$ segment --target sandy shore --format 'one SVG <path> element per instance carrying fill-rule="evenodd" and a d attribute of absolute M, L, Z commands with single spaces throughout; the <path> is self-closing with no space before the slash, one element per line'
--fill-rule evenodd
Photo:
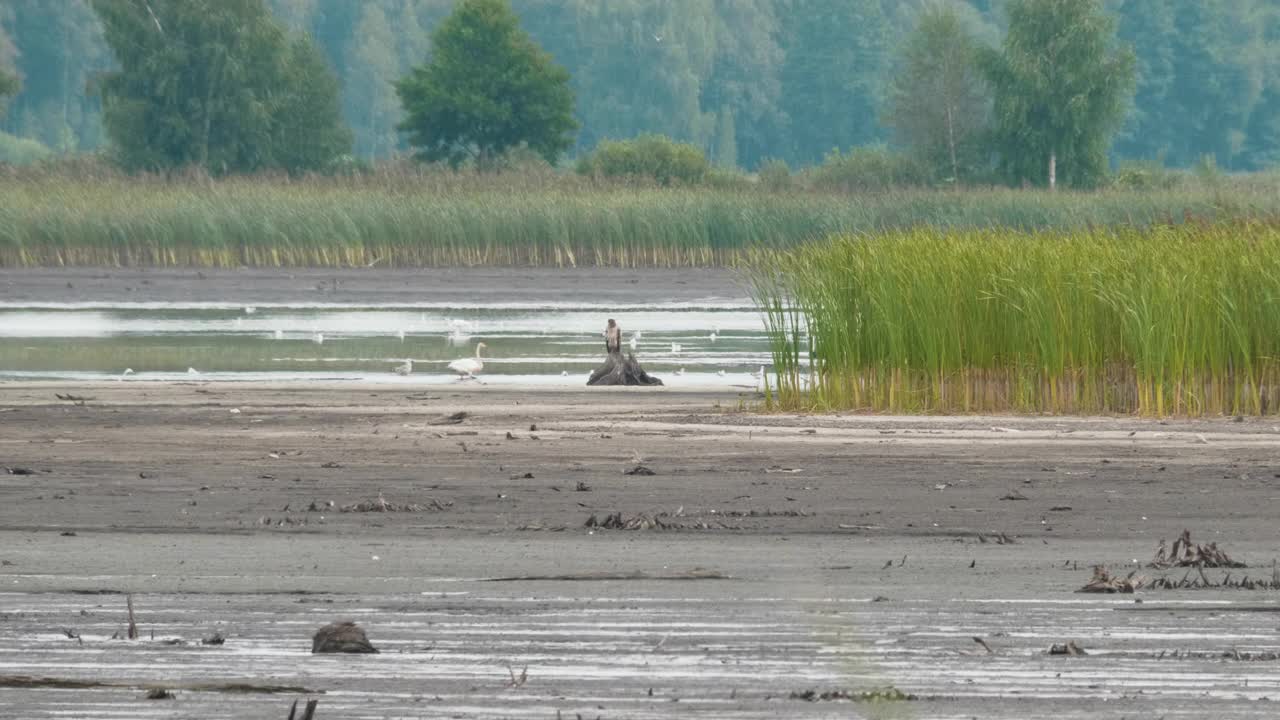
<path fill-rule="evenodd" d="M 1152 591 L 1133 596 L 1078 595 L 1096 562 L 1128 571 L 1185 527 L 1257 568 L 1232 572 L 1270 577 L 1280 496 L 1280 429 L 1267 420 L 1149 421 L 1127 419 L 810 417 L 740 414 L 737 393 L 654 391 L 555 392 L 474 387 L 426 388 L 109 383 L 90 385 L 0 384 L 0 466 L 33 474 L 0 475 L 0 717 L 171 717 L 285 717 L 292 697 L 190 689 L 215 679 L 323 690 L 319 717 L 672 717 L 1094 717 L 1113 714 L 1266 717 L 1280 692 L 1277 662 L 1223 661 L 1223 651 L 1280 651 L 1274 591 Z M 359 619 L 384 653 L 372 658 L 311 657 L 309 633 L 337 616 Z M 888 685 L 917 698 L 883 705 L 790 698 L 807 690 L 859 692 Z M 12 674 L 110 682 L 108 689 L 5 688 Z M 144 642 L 108 640 L 124 627 L 123 592 L 134 592 Z M 1073 639 L 1092 654 L 1077 659 L 1047 656 L 1049 644 Z M 159 684 L 179 688 L 176 702 L 145 701 L 141 687 Z M 226 646 L 166 645 L 165 639 L 197 640 L 217 630 L 228 637 Z M 585 528 L 615 513 L 650 528 Z"/>

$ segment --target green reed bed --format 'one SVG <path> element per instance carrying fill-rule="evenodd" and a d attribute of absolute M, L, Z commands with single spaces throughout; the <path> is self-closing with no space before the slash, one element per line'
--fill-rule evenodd
<path fill-rule="evenodd" d="M 771 193 L 754 187 L 676 189 L 603 183 L 551 172 L 526 175 L 404 174 L 298 180 L 262 177 L 232 179 L 132 177 L 91 169 L 87 172 L 14 173 L 0 176 L 0 266 L 365 266 L 525 265 L 544 266 L 680 267 L 734 265 L 753 247 L 786 247 L 839 232 L 877 232 L 921 226 L 963 229 L 1002 227 L 1025 230 L 1177 222 L 1188 216 L 1205 219 L 1275 216 L 1280 210 L 1280 193 L 1261 181 L 1229 190 L 1200 187 L 1158 192 L 1049 193 L 1011 190 L 907 191 L 874 195 L 840 195 L 799 191 Z"/>
<path fill-rule="evenodd" d="M 1280 408 L 1280 224 L 1259 222 L 1037 232 L 920 229 L 877 236 L 847 235 L 785 251 L 761 251 L 751 261 L 751 278 L 772 338 L 775 370 L 770 406 L 821 411 L 1129 413 L 1152 415 L 1269 414 Z"/>

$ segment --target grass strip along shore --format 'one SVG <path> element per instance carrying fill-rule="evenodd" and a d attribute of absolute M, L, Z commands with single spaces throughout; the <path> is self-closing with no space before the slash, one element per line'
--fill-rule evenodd
<path fill-rule="evenodd" d="M 559 173 L 474 175 L 434 174 L 322 178 L 248 177 L 213 180 L 201 177 L 124 176 L 90 171 L 79 177 L 65 170 L 42 175 L 35 171 L 0 178 L 0 267 L 77 266 L 132 267 L 352 267 L 511 266 L 663 268 L 737 265 L 753 248 L 788 248 L 837 233 L 878 233 L 922 227 L 965 231 L 997 227 L 1020 231 L 1181 223 L 1188 217 L 1206 220 L 1273 217 L 1280 212 L 1280 196 L 1268 180 L 1212 188 L 1199 186 L 1169 190 L 1077 193 L 1004 190 L 919 190 L 860 195 L 806 191 L 770 192 L 758 187 L 712 188 L 667 188 L 618 185 Z"/>
<path fill-rule="evenodd" d="M 775 365 L 770 377 L 768 406 L 791 410 L 861 410 L 912 413 L 980 413 L 1025 412 L 1173 415 L 1275 414 L 1280 406 L 1280 226 L 1273 222 L 1228 223 L 1038 231 L 920 229 L 876 235 L 844 235 L 796 249 L 759 252 L 750 263 L 754 294 L 766 317 Z"/>

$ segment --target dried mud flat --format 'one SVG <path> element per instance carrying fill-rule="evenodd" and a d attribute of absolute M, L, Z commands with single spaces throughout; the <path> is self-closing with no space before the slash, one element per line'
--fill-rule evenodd
<path fill-rule="evenodd" d="M 320 699 L 315 718 L 380 717 L 909 717 L 916 718 L 1273 717 L 1280 694 L 1280 590 L 1144 588 L 1133 594 L 1079 594 L 1096 565 L 1178 581 L 1186 570 L 1146 567 L 1158 545 L 1188 528 L 1250 568 L 1209 569 L 1210 578 L 1271 577 L 1280 493 L 1280 428 L 1270 419 L 1153 422 L 1132 419 L 807 417 L 739 414 L 737 395 L 652 389 L 561 392 L 466 387 L 426 388 L 107 383 L 95 385 L 3 384 L 0 392 L 0 718 L 285 718 L 294 700 Z M 357 620 L 381 653 L 361 656 L 312 656 L 311 633 L 336 618 Z M 127 623 L 125 593 L 132 593 L 140 640 L 121 640 Z M 1050 655 L 1050 646 L 1070 643 L 1087 654 Z M 170 689 L 171 699 L 146 699 L 157 688 Z"/>

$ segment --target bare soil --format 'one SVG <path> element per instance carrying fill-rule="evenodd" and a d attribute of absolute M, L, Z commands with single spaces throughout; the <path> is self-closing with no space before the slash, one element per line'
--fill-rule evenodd
<path fill-rule="evenodd" d="M 910 716 L 1095 717 L 1116 701 L 1146 716 L 1196 707 L 1217 717 L 1263 717 L 1280 686 L 1280 663 L 1231 659 L 1276 657 L 1280 634 L 1262 612 L 1280 610 L 1273 592 L 1222 590 L 1142 592 L 1126 596 L 1078 596 L 1095 563 L 1126 573 L 1148 563 L 1158 543 L 1188 528 L 1270 577 L 1280 485 L 1279 429 L 1265 420 L 1152 421 L 1116 418 L 801 416 L 743 413 L 751 394 L 679 392 L 666 389 L 503 390 L 466 384 L 444 388 L 108 383 L 94 385 L 8 384 L 0 386 L 0 468 L 0 488 L 0 663 L 35 682 L 0 683 L 0 705 L 33 719 L 75 707 L 83 718 L 136 702 L 138 717 L 173 711 L 144 699 L 145 688 L 173 687 L 178 704 L 204 718 L 286 716 L 285 702 L 218 691 L 219 683 L 298 686 L 325 691 L 317 715 L 508 717 L 666 717 L 677 700 L 682 714 L 703 717 L 848 716 L 850 706 L 909 706 Z M 311 657 L 313 631 L 336 619 L 356 619 L 382 653 L 373 659 Z M 125 626 L 125 592 L 133 593 L 142 641 L 111 640 Z M 1051 657 L 1050 646 L 1070 641 L 1088 653 Z M 222 647 L 199 644 L 215 631 L 227 636 Z"/>

